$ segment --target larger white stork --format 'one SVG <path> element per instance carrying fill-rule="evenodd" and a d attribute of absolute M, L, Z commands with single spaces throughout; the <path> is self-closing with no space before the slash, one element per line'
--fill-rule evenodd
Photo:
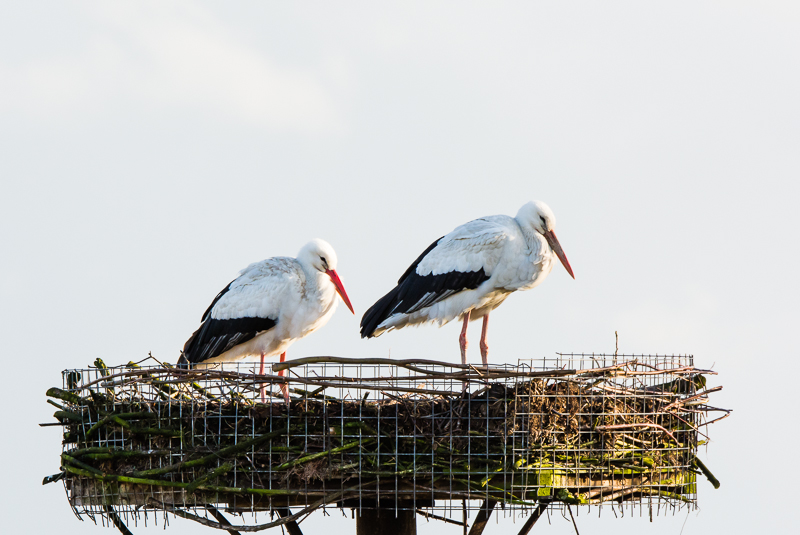
<path fill-rule="evenodd" d="M 373 305 L 363 316 L 361 322 L 361 338 L 376 337 L 393 329 L 430 322 L 442 325 L 458 317 L 462 318 L 463 325 L 459 339 L 462 363 L 466 365 L 467 329 L 468 322 L 483 318 L 480 347 L 483 364 L 488 364 L 488 346 L 486 341 L 489 313 L 498 306 L 514 291 L 532 289 L 541 283 L 550 272 L 557 257 L 574 279 L 573 271 L 555 234 L 555 217 L 547 205 L 539 201 L 533 201 L 522 206 L 515 217 L 500 215 L 476 219 L 458 227 L 429 246 L 412 264 L 399 279 L 397 286 Z"/>
<path fill-rule="evenodd" d="M 260 357 L 260 374 L 264 374 L 264 358 L 280 355 L 280 361 L 284 362 L 288 346 L 328 323 L 337 306 L 336 292 L 353 313 L 352 306 L 336 270 L 338 258 L 329 243 L 316 238 L 303 247 L 296 258 L 275 257 L 251 264 L 234 280 L 219 293 L 203 315 L 201 327 L 185 342 L 183 355 L 189 363 L 210 364 L 245 360 L 249 357 Z M 284 389 L 284 395 L 288 398 L 288 389 Z"/>

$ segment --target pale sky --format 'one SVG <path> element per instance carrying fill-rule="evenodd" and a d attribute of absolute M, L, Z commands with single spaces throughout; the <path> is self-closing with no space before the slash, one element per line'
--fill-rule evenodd
<path fill-rule="evenodd" d="M 539 288 L 510 297 L 491 317 L 489 361 L 501 363 L 574 351 L 613 352 L 615 329 L 623 352 L 695 354 L 697 364 L 720 372 L 711 383 L 725 385 L 713 403 L 735 410 L 731 417 L 710 427 L 712 440 L 702 457 L 723 484 L 718 491 L 703 479 L 699 484 L 700 511 L 671 517 L 616 519 L 610 509 L 577 518 L 581 533 L 787 533 L 799 530 L 790 502 L 797 490 L 796 425 L 798 291 L 797 200 L 800 189 L 800 4 L 761 2 L 424 2 L 380 3 L 170 2 L 5 2 L 0 10 L 0 230 L 0 321 L 5 359 L 0 499 L 8 532 L 114 533 L 74 518 L 60 484 L 40 486 L 41 478 L 59 470 L 60 432 L 36 424 L 53 421 L 44 391 L 61 383 L 61 369 L 88 366 L 97 356 L 114 365 L 153 355 L 172 362 L 213 298 L 246 264 L 272 256 L 293 255 L 313 237 L 329 240 L 339 255 L 338 269 L 358 315 L 341 308 L 327 326 L 289 348 L 288 358 L 322 354 L 458 360 L 458 325 L 400 330 L 366 342 L 358 337 L 359 316 L 394 284 L 410 262 L 434 239 L 478 216 L 515 213 L 527 200 L 543 199 L 557 215 L 557 233 L 577 276 L 573 281 L 559 265 Z M 300 526 L 308 533 L 354 534 L 352 520 L 317 514 Z M 559 515 L 533 531 L 573 534 L 572 524 Z M 500 517 L 485 533 L 516 533 L 523 520 Z M 420 533 L 458 534 L 460 527 L 419 520 Z M 196 524 L 175 519 L 169 533 L 197 533 Z M 477 343 L 472 344 L 469 359 L 479 362 Z"/>

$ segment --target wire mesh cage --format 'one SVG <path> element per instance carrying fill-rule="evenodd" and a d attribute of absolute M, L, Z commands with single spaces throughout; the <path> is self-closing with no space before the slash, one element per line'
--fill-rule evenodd
<path fill-rule="evenodd" d="M 356 359 L 317 356 L 273 365 L 271 374 L 256 374 L 252 364 L 226 364 L 214 369 L 179 369 L 168 365 L 105 367 L 63 371 L 63 387 L 47 390 L 64 431 L 61 471 L 44 482 L 62 479 L 75 514 L 113 525 L 147 520 L 148 512 L 163 511 L 219 528 L 220 510 L 235 514 L 279 513 L 283 518 L 261 527 L 297 520 L 320 507 L 411 510 L 432 518 L 465 525 L 469 515 L 499 504 L 508 515 L 530 512 L 544 505 L 556 510 L 571 505 L 638 507 L 652 515 L 696 507 L 698 473 L 718 483 L 696 455 L 710 414 L 722 410 L 708 405 L 708 395 L 722 387 L 706 388 L 707 371 L 695 368 L 691 356 L 557 354 L 555 358 L 485 368 L 424 360 Z"/>

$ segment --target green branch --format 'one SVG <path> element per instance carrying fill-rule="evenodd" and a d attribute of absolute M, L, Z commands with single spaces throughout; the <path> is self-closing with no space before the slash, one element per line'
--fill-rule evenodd
<path fill-rule="evenodd" d="M 702 472 L 716 489 L 720 487 L 721 483 L 719 481 L 707 467 L 699 458 L 695 457 L 692 464 Z"/>
<path fill-rule="evenodd" d="M 162 468 L 135 472 L 135 475 L 142 476 L 161 475 L 179 470 L 196 466 L 202 466 L 215 460 L 229 456 L 234 456 L 260 444 L 271 440 L 285 434 L 287 430 L 283 430 L 274 431 L 237 444 L 223 448 L 217 452 L 205 456 L 199 459 L 184 461 Z"/>
<path fill-rule="evenodd" d="M 357 446 L 370 444 L 376 440 L 371 438 L 362 441 L 360 440 L 354 441 L 339 447 L 328 450 L 303 457 L 280 465 L 274 468 L 275 471 L 280 471 L 312 461 L 333 454 L 349 450 L 354 448 Z"/>

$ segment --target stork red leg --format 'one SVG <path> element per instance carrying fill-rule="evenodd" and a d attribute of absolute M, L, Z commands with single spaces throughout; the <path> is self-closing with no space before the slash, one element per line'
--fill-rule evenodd
<path fill-rule="evenodd" d="M 265 353 L 261 352 L 260 358 L 260 362 L 259 375 L 264 375 L 264 365 Z M 265 404 L 266 398 L 266 388 L 262 382 L 260 389 L 261 402 Z"/>
<path fill-rule="evenodd" d="M 467 311 L 463 317 L 463 325 L 459 339 L 459 345 L 460 347 L 462 364 L 466 366 L 466 350 L 468 346 L 467 335 L 467 329 L 470 318 L 471 311 Z"/>
<path fill-rule="evenodd" d="M 488 345 L 486 341 L 487 334 L 488 330 L 488 326 L 489 314 L 487 313 L 483 319 L 482 332 L 479 346 L 480 346 L 481 355 L 484 367 L 488 369 Z"/>
<path fill-rule="evenodd" d="M 463 317 L 463 325 L 459 339 L 459 343 L 461 354 L 461 360 L 463 365 L 466 365 L 466 351 L 468 344 L 467 337 L 466 333 L 471 311 L 467 311 Z M 462 381 L 462 391 L 465 392 L 468 386 L 468 381 Z"/>
<path fill-rule="evenodd" d="M 288 384 L 281 384 L 281 390 L 284 396 L 287 406 L 290 402 Z M 280 362 L 284 362 L 286 357 L 286 352 L 283 352 L 280 356 Z M 286 370 L 279 370 L 278 375 L 282 377 L 286 375 Z"/>

